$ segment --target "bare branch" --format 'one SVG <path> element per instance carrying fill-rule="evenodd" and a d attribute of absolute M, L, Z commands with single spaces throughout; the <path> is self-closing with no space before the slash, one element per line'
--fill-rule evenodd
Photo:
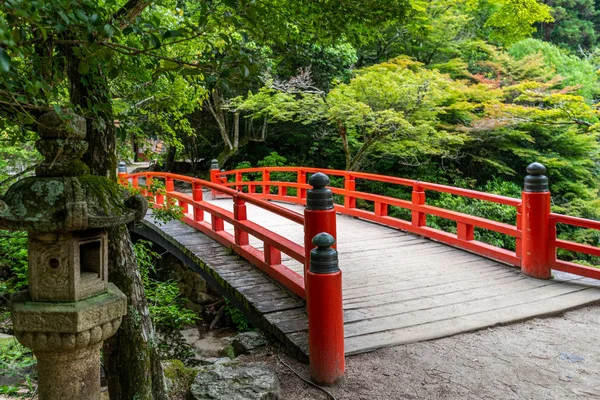
<path fill-rule="evenodd" d="M 122 7 L 113 15 L 113 19 L 119 21 L 119 29 L 122 30 L 133 22 L 144 10 L 147 7 L 151 4 L 152 0 L 128 0 L 126 4 Z"/>
<path fill-rule="evenodd" d="M 311 75 L 311 68 L 309 65 L 308 67 L 299 69 L 297 75 L 287 80 L 280 80 L 276 79 L 273 81 L 272 88 L 279 91 L 292 94 L 299 93 L 310 93 L 324 96 L 325 92 L 314 86 Z"/>

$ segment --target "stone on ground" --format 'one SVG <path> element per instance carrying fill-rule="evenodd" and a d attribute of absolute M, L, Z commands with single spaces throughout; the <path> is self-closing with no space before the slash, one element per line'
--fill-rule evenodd
<path fill-rule="evenodd" d="M 281 399 L 279 381 L 275 373 L 265 365 L 260 363 L 253 363 L 241 364 L 233 362 L 226 364 L 220 364 L 200 369 L 191 387 L 192 398 L 196 400 L 277 400 Z"/>
<path fill-rule="evenodd" d="M 233 349 L 236 357 L 237 356 L 250 353 L 253 350 L 261 347 L 267 345 L 267 340 L 261 332 L 257 331 L 251 331 L 245 332 L 239 334 L 233 339 L 232 344 Z"/>

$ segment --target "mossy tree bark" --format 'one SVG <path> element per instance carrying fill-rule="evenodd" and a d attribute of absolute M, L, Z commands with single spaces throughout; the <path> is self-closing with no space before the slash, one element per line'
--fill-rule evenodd
<path fill-rule="evenodd" d="M 124 317 L 120 328 L 115 335 L 104 343 L 104 360 L 109 386 L 109 393 L 111 400 L 167 400 L 164 376 L 157 349 L 154 330 L 150 319 L 147 301 L 129 233 L 125 226 L 121 226 L 108 231 L 109 249 L 109 281 L 113 282 L 128 297 L 128 314 Z M 71 102 L 80 108 L 87 120 L 87 134 L 86 139 L 90 144 L 84 160 L 94 175 L 116 176 L 115 132 L 113 112 L 110 101 L 108 84 L 100 69 L 91 74 L 87 74 L 84 81 L 78 71 L 79 59 L 74 56 L 72 49 L 65 49 L 64 54 L 67 60 L 67 70 Z"/>
<path fill-rule="evenodd" d="M 120 328 L 115 335 L 107 340 L 104 345 L 104 362 L 108 380 L 110 399 L 151 399 L 158 400 L 167 399 L 163 371 L 157 351 L 154 330 L 150 320 L 147 302 L 128 230 L 124 225 L 109 230 L 109 280 L 128 296 L 128 313 L 124 318 Z"/>

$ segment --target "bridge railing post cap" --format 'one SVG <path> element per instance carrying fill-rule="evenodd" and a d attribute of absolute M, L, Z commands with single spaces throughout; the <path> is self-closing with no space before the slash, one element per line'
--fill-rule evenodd
<path fill-rule="evenodd" d="M 546 171 L 546 167 L 540 163 L 534 162 L 526 168 L 528 174 L 524 180 L 524 192 L 549 192 L 548 178 L 544 174 Z"/>
<path fill-rule="evenodd" d="M 331 274 L 339 271 L 338 258 L 338 252 L 332 247 L 335 242 L 335 238 L 327 233 L 323 232 L 316 235 L 312 240 L 313 245 L 318 246 L 310 251 L 310 271 L 315 274 Z"/>
<path fill-rule="evenodd" d="M 213 170 L 218 170 L 220 169 L 218 160 L 216 159 L 212 159 L 211 162 L 210 169 Z"/>
<path fill-rule="evenodd" d="M 329 185 L 330 183 L 330 179 L 326 174 L 319 172 L 318 172 L 314 174 L 309 178 L 308 183 L 315 188 L 323 188 Z"/>
<path fill-rule="evenodd" d="M 545 166 L 542 164 L 538 162 L 532 162 L 526 169 L 527 173 L 530 175 L 535 176 L 539 176 L 545 174 L 547 170 Z"/>
<path fill-rule="evenodd" d="M 320 172 L 318 172 L 310 176 L 308 182 L 313 188 L 307 190 L 306 201 L 306 210 L 329 210 L 334 209 L 334 204 L 332 191 L 328 188 L 326 186 L 330 184 L 330 179 L 327 175 Z"/>
<path fill-rule="evenodd" d="M 121 173 L 126 173 L 127 171 L 126 167 L 126 163 L 122 161 L 118 163 L 118 172 Z"/>
<path fill-rule="evenodd" d="M 335 239 L 331 234 L 324 232 L 323 232 L 314 236 L 312 240 L 313 245 L 314 245 L 320 248 L 325 248 L 333 246 L 335 243 Z"/>

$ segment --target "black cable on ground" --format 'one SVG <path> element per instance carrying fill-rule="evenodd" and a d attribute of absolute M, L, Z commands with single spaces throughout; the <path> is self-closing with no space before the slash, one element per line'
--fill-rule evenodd
<path fill-rule="evenodd" d="M 281 358 L 280 353 L 281 345 L 278 346 L 278 351 L 277 356 L 280 362 L 292 372 L 299 378 L 306 383 L 320 390 L 326 394 L 328 395 L 331 400 L 337 400 L 335 396 L 326 389 L 323 387 L 318 385 L 307 379 L 302 376 L 289 365 Z"/>

